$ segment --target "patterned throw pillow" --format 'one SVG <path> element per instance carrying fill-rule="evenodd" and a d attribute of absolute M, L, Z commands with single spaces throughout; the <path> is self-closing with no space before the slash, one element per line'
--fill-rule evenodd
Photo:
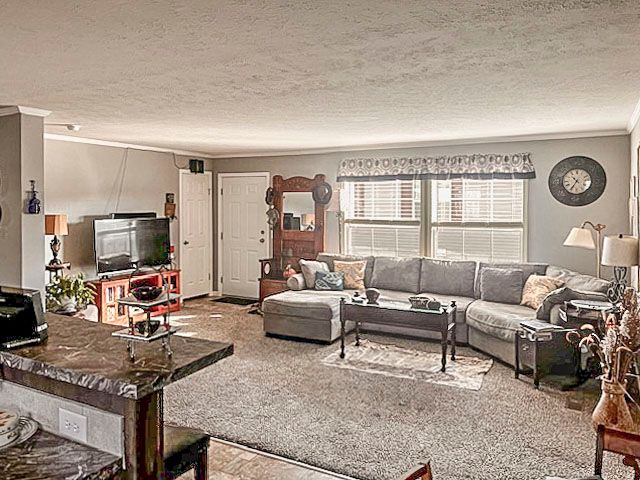
<path fill-rule="evenodd" d="M 350 289 L 361 290 L 365 288 L 364 280 L 367 260 L 350 262 L 334 260 L 334 268 L 335 272 L 342 272 L 344 275 L 344 288 Z"/>
<path fill-rule="evenodd" d="M 340 272 L 332 272 L 316 271 L 315 288 L 317 290 L 344 290 L 344 274 Z"/>
<path fill-rule="evenodd" d="M 553 277 L 536 275 L 530 275 L 525 284 L 523 291 L 521 305 L 537 310 L 543 302 L 546 296 L 551 292 L 563 286 L 565 281 Z"/>

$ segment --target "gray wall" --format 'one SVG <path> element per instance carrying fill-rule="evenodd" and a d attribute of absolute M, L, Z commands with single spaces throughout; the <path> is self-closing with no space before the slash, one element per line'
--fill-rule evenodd
<path fill-rule="evenodd" d="M 640 147 L 640 121 L 639 119 L 630 134 L 630 167 L 631 175 L 638 176 L 640 159 L 638 157 L 638 150 Z M 633 286 L 637 288 L 640 281 L 640 270 L 635 266 L 632 270 L 632 278 Z M 636 235 L 636 236 L 640 234 L 640 219 L 636 219 L 632 234 Z"/>
<path fill-rule="evenodd" d="M 529 223 L 528 244 L 528 260 L 562 265 L 586 273 L 595 274 L 595 255 L 593 251 L 563 247 L 562 244 L 570 228 L 588 219 L 606 224 L 609 234 L 629 231 L 628 206 L 630 165 L 629 156 L 629 135 L 603 137 L 500 143 L 371 151 L 340 152 L 324 154 L 289 156 L 221 159 L 208 160 L 209 167 L 215 174 L 220 173 L 267 171 L 287 177 L 297 175 L 311 177 L 318 173 L 324 173 L 332 184 L 335 180 L 339 162 L 344 158 L 359 156 L 388 156 L 484 153 L 502 153 L 531 152 L 537 175 L 536 179 L 529 181 L 528 219 Z M 607 174 L 607 187 L 602 197 L 591 205 L 580 207 L 568 207 L 556 201 L 550 194 L 547 186 L 548 176 L 553 166 L 564 158 L 572 155 L 585 155 L 593 158 L 602 164 Z M 333 215 L 328 214 L 326 250 L 337 251 L 337 223 Z M 610 274 L 605 268 L 604 275 Z M 214 256 L 218 253 L 215 246 Z"/>
<path fill-rule="evenodd" d="M 0 262 L 0 285 L 5 285 L 43 290 L 44 284 L 44 247 L 41 240 L 44 232 L 44 218 L 42 214 L 34 215 L 25 213 L 30 185 L 30 180 L 35 180 L 40 199 L 44 200 L 43 185 L 44 181 L 43 166 L 43 117 L 16 113 L 12 115 L 0 117 L 0 207 L 2 207 L 2 218 L 0 222 L 0 251 L 2 255 Z"/>
<path fill-rule="evenodd" d="M 47 199 L 45 206 L 46 214 L 67 213 L 69 223 L 69 235 L 63 238 L 63 259 L 72 263 L 73 272 L 84 272 L 89 279 L 95 276 L 92 219 L 114 212 L 132 212 L 153 211 L 160 215 L 164 212 L 165 193 L 171 192 L 176 194 L 176 202 L 179 202 L 179 170 L 175 167 L 172 154 L 129 149 L 125 169 L 124 162 L 125 149 L 121 148 L 51 140 L 45 140 L 45 175 Z M 174 246 L 179 242 L 179 218 L 171 222 L 171 235 Z M 177 156 L 177 164 L 182 167 L 188 164 L 187 157 Z M 48 251 L 47 259 L 52 255 Z"/>

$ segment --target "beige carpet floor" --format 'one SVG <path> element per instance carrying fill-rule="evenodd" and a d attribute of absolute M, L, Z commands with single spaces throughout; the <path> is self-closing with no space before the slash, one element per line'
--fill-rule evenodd
<path fill-rule="evenodd" d="M 262 317 L 248 314 L 248 308 L 211 302 L 204 299 L 189 302 L 174 318 L 183 334 L 235 343 L 235 355 L 213 366 L 170 386 L 165 394 L 165 416 L 168 421 L 203 429 L 217 437 L 361 479 L 374 480 L 395 479 L 421 460 L 431 459 L 436 479 L 511 480 L 542 480 L 547 474 L 571 478 L 592 473 L 595 437 L 589 423 L 589 412 L 565 408 L 571 394 L 561 393 L 544 386 L 538 391 L 527 381 L 513 379 L 512 369 L 496 361 L 484 378 L 481 389 L 477 391 L 327 366 L 321 362 L 338 348 L 338 344 L 326 345 L 269 338 L 262 333 Z M 438 352 L 439 344 L 367 334 L 372 341 L 428 352 Z M 618 457 L 605 456 L 605 479 L 631 478 L 629 470 L 621 465 Z M 469 348 L 459 348 L 459 355 L 483 356 Z"/>

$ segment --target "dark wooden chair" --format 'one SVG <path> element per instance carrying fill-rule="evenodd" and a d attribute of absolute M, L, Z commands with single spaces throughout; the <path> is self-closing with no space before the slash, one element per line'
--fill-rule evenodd
<path fill-rule="evenodd" d="M 640 467 L 638 463 L 640 456 L 640 435 L 633 433 L 606 428 L 602 425 L 598 427 L 596 448 L 595 471 L 595 476 L 601 476 L 602 472 L 603 454 L 606 451 L 623 455 L 623 464 L 633 468 L 634 472 L 634 480 L 640 480 Z"/>
<path fill-rule="evenodd" d="M 208 465 L 207 460 L 210 437 L 202 431 L 185 427 L 181 427 L 166 425 L 164 427 L 164 455 L 165 477 L 168 480 L 173 480 L 190 470 L 194 468 L 195 474 L 195 480 L 208 480 Z"/>
<path fill-rule="evenodd" d="M 430 466 L 430 462 L 425 463 L 427 464 L 422 464 L 419 468 L 415 469 L 401 477 L 399 480 L 433 480 L 432 471 Z"/>

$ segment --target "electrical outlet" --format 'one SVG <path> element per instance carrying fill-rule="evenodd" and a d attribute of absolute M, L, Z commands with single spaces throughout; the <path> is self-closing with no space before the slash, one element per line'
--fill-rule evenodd
<path fill-rule="evenodd" d="M 87 417 L 61 408 L 59 408 L 59 431 L 61 435 L 66 437 L 83 443 L 87 443 Z"/>

